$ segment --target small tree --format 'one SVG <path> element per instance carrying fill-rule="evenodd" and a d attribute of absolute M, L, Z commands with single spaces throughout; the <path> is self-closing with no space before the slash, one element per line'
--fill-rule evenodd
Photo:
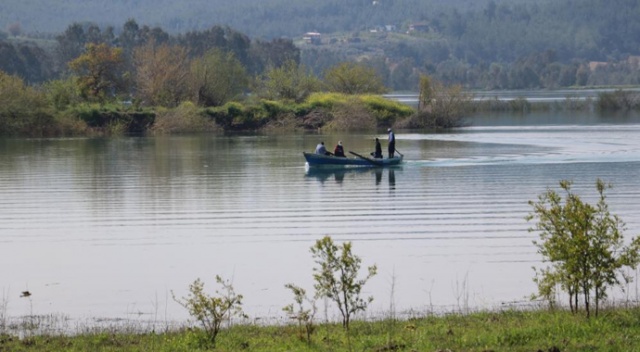
<path fill-rule="evenodd" d="M 544 261 L 551 265 L 541 269 L 536 269 L 536 276 L 534 280 L 538 286 L 538 296 L 547 299 L 553 304 L 557 286 L 567 292 L 571 311 L 575 313 L 579 310 L 579 298 L 581 294 L 587 317 L 590 316 L 592 299 L 595 304 L 595 313 L 597 317 L 600 302 L 607 297 L 607 288 L 629 282 L 631 278 L 624 274 L 623 268 L 636 268 L 639 261 L 640 239 L 634 237 L 629 245 L 625 246 L 623 233 L 625 229 L 624 222 L 610 212 L 606 202 L 605 189 L 611 187 L 598 178 L 596 185 L 599 196 L 599 202 L 594 206 L 585 202 L 571 190 L 571 182 L 564 180 L 559 183 L 565 194 L 564 198 L 554 190 L 548 190 L 539 197 L 537 202 L 529 201 L 534 210 L 526 220 L 537 220 L 536 226 L 529 231 L 539 231 L 540 241 L 533 241 Z"/>
<path fill-rule="evenodd" d="M 304 289 L 294 285 L 295 284 L 288 284 L 284 286 L 291 290 L 294 295 L 295 307 L 293 303 L 284 307 L 283 310 L 286 312 L 290 319 L 296 320 L 300 329 L 304 331 L 307 343 L 311 344 L 311 335 L 314 330 L 313 322 L 317 309 L 315 301 L 308 298 Z M 305 308 L 307 303 L 311 306 L 309 308 Z"/>
<path fill-rule="evenodd" d="M 343 327 L 348 330 L 351 317 L 357 312 L 366 310 L 369 303 L 373 301 L 373 297 L 368 297 L 366 300 L 360 297 L 361 290 L 368 280 L 376 274 L 378 268 L 374 265 L 367 268 L 368 274 L 363 280 L 357 278 L 360 269 L 361 259 L 351 252 L 351 242 L 346 242 L 340 247 L 334 243 L 330 236 L 326 236 L 311 246 L 311 251 L 319 267 L 314 268 L 315 289 L 317 297 L 325 297 L 336 303 L 343 318 Z"/>
<path fill-rule="evenodd" d="M 220 106 L 241 94 L 248 85 L 248 77 L 245 69 L 240 62 L 232 53 L 224 52 L 219 49 L 212 49 L 202 57 L 195 60 L 191 63 L 192 89 L 195 100 L 199 105 L 206 106 Z"/>
<path fill-rule="evenodd" d="M 463 126 L 462 115 L 467 111 L 473 98 L 472 94 L 465 92 L 462 86 L 458 85 L 454 85 L 448 86 L 438 81 L 432 80 L 429 76 L 423 75 L 420 78 L 419 107 L 417 113 L 420 127 L 432 127 L 449 128 Z"/>
<path fill-rule="evenodd" d="M 78 82 L 83 97 L 89 100 L 102 103 L 113 98 L 118 89 L 122 86 L 121 70 L 123 67 L 122 49 L 118 48 L 113 48 L 106 44 L 96 44 L 90 43 L 86 45 L 86 52 L 69 63 L 70 69 L 78 75 Z"/>
<path fill-rule="evenodd" d="M 362 64 L 350 62 L 343 62 L 327 70 L 325 74 L 325 82 L 330 91 L 334 92 L 338 92 L 346 94 L 381 94 L 386 92 L 387 90 L 383 83 L 381 78 L 374 69 Z"/>
<path fill-rule="evenodd" d="M 17 76 L 7 74 L 0 70 L 0 135 L 23 133 L 34 135 L 40 135 L 47 132 L 51 127 L 54 122 L 53 117 L 47 110 L 47 103 L 44 95 L 39 91 L 25 84 L 23 80 Z"/>
<path fill-rule="evenodd" d="M 137 89 L 136 93 L 136 97 L 142 101 L 144 105 L 159 105 L 167 107 L 176 107 L 183 101 L 188 100 L 189 94 L 189 61 L 186 48 L 179 46 L 172 46 L 165 44 L 159 45 L 153 41 L 151 41 L 145 45 L 135 48 L 133 53 L 134 61 L 136 68 L 135 81 Z"/>
<path fill-rule="evenodd" d="M 231 283 L 222 279 L 220 276 L 216 276 L 216 282 L 222 286 L 222 291 L 216 291 L 217 296 L 208 296 L 204 291 L 204 284 L 198 277 L 189 287 L 189 296 L 178 299 L 172 292 L 173 299 L 182 306 L 188 310 L 189 314 L 197 320 L 207 334 L 208 342 L 213 346 L 215 346 L 217 336 L 224 321 L 229 321 L 236 316 L 245 317 L 241 307 L 243 296 L 235 293 L 234 289 Z"/>
<path fill-rule="evenodd" d="M 290 100 L 298 103 L 304 101 L 311 93 L 319 91 L 322 83 L 313 75 L 311 71 L 293 60 L 289 60 L 279 67 L 275 67 L 268 69 L 264 75 L 258 79 L 257 86 L 257 90 L 260 96 L 267 99 L 276 100 Z"/>

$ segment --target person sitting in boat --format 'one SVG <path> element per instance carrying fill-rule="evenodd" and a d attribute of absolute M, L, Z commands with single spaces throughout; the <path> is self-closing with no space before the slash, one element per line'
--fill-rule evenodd
<path fill-rule="evenodd" d="M 341 141 L 339 141 L 334 150 L 334 156 L 339 157 L 346 157 L 344 153 L 344 149 Z"/>
<path fill-rule="evenodd" d="M 315 152 L 315 154 L 324 155 L 331 155 L 326 149 L 326 148 L 323 141 L 317 145 Z"/>
<path fill-rule="evenodd" d="M 381 144 L 379 140 L 380 139 L 376 137 L 375 140 L 375 152 L 373 153 L 372 154 L 374 158 L 383 158 Z"/>

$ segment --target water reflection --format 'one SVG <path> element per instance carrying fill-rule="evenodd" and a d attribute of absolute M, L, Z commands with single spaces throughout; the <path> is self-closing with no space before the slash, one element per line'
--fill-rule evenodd
<path fill-rule="evenodd" d="M 305 173 L 305 177 L 315 179 L 323 184 L 328 180 L 333 180 L 337 184 L 342 184 L 346 179 L 358 183 L 364 182 L 368 179 L 373 178 L 376 186 L 380 186 L 383 182 L 385 172 L 388 176 L 388 184 L 390 189 L 395 189 L 396 183 L 396 170 L 401 170 L 401 166 L 394 168 L 348 168 L 326 169 L 307 169 Z"/>
<path fill-rule="evenodd" d="M 329 179 L 333 179 L 337 183 L 342 183 L 344 180 L 346 175 L 349 174 L 370 173 L 372 169 L 366 168 L 346 168 L 324 169 L 311 168 L 306 171 L 305 176 L 310 178 L 314 178 L 323 183 Z"/>
<path fill-rule="evenodd" d="M 380 271 L 368 289 L 375 296 L 385 297 L 392 273 L 400 273 L 396 293 L 404 308 L 418 308 L 425 304 L 425 291 L 436 305 L 456 304 L 454 288 L 468 273 L 469 306 L 479 307 L 528 295 L 535 289 L 531 276 L 531 266 L 539 261 L 525 217 L 530 210 L 527 202 L 562 179 L 573 179 L 576 190 L 591 196 L 596 176 L 615 185 L 609 194 L 612 210 L 627 223 L 629 235 L 640 232 L 640 119 L 637 124 L 578 126 L 479 126 L 435 134 L 403 133 L 397 135 L 406 161 L 398 168 L 364 168 L 304 171 L 300 150 L 311 150 L 320 138 L 326 141 L 348 140 L 351 150 L 370 150 L 372 135 L 185 136 L 135 138 L 35 140 L 0 139 L 0 267 L 13 268 L 3 272 L 0 288 L 29 288 L 34 294 L 34 311 L 38 314 L 62 312 L 71 316 L 121 316 L 129 307 L 151 315 L 161 306 L 171 318 L 183 317 L 184 310 L 169 298 L 149 305 L 150 298 L 173 289 L 180 296 L 197 274 L 193 268 L 216 268 L 216 274 L 237 278 L 238 290 L 247 296 L 247 312 L 253 316 L 275 315 L 286 302 L 285 283 L 309 280 L 313 264 L 307 249 L 318 239 L 327 234 L 340 241 L 353 241 L 366 265 L 376 263 Z M 7 315 L 20 316 L 32 309 L 10 303 Z M 389 302 L 382 302 L 372 310 L 383 311 Z"/>
<path fill-rule="evenodd" d="M 393 169 L 389 169 L 389 183 L 390 189 L 394 190 L 395 188 L 396 181 L 395 176 L 395 170 Z"/>

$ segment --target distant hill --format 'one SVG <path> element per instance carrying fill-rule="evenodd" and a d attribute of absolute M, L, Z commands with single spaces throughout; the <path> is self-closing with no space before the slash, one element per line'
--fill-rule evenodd
<path fill-rule="evenodd" d="M 405 24 L 429 18 L 446 9 L 455 8 L 462 12 L 482 9 L 492 0 L 293 0 L 179 0 L 27 0 L 1 0 L 0 5 L 0 30 L 18 24 L 24 33 L 60 33 L 73 22 L 92 22 L 102 26 L 121 27 L 123 23 L 132 18 L 141 24 L 161 27 L 168 32 L 173 33 L 205 29 L 215 25 L 227 25 L 253 37 L 273 38 L 278 37 L 294 37 L 308 31 L 333 32 L 363 30 L 373 26 L 391 24 L 400 27 Z M 510 0 L 501 2 L 522 3 L 527 0 Z"/>
<path fill-rule="evenodd" d="M 377 70 L 391 89 L 415 89 L 420 74 L 429 74 L 444 82 L 461 83 L 474 88 L 499 89 L 521 89 L 605 85 L 640 85 L 640 1 L 636 0 L 259 0 L 108 0 L 0 0 L 0 59 L 10 54 L 21 58 L 22 66 L 16 66 L 9 72 L 27 72 L 29 58 L 19 48 L 5 43 L 18 40 L 47 39 L 55 45 L 55 35 L 64 32 L 72 23 L 93 23 L 104 29 L 112 25 L 116 37 L 121 32 L 125 22 L 131 19 L 144 26 L 157 27 L 175 37 L 190 31 L 203 31 L 215 26 L 227 26 L 246 35 L 255 41 L 288 38 L 301 50 L 301 62 L 319 75 L 329 67 L 343 61 L 366 62 Z M 311 31 L 321 33 L 312 40 L 304 40 L 303 34 Z M 36 81 L 47 76 L 45 72 L 32 79 Z M 39 58 L 52 51 L 37 52 Z"/>

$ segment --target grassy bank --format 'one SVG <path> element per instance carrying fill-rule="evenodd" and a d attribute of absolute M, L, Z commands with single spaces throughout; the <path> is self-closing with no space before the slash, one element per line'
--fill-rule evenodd
<path fill-rule="evenodd" d="M 569 98 L 552 102 L 532 102 L 523 98 L 508 100 L 454 101 L 442 112 L 418 112 L 413 107 L 376 95 L 349 95 L 334 93 L 314 93 L 301 103 L 260 99 L 250 97 L 240 102 L 230 102 L 218 107 L 201 107 L 187 101 L 174 108 L 152 107 L 141 107 L 125 102 L 101 104 L 89 103 L 59 103 L 57 98 L 53 103 L 47 103 L 45 97 L 32 90 L 27 90 L 23 95 L 9 99 L 0 99 L 0 114 L 0 136 L 12 136 L 35 137 L 170 134 L 212 132 L 303 131 L 343 131 L 384 129 L 391 126 L 410 129 L 461 127 L 464 116 L 475 113 L 502 112 L 523 114 L 544 111 L 595 111 L 608 112 L 640 110 L 640 94 L 634 91 L 616 91 L 601 93 L 598 98 L 579 99 Z"/>
<path fill-rule="evenodd" d="M 339 324 L 320 324 L 316 326 L 309 343 L 302 329 L 295 325 L 275 326 L 236 325 L 221 331 L 215 349 L 207 345 L 205 336 L 197 329 L 184 329 L 175 332 L 153 333 L 132 333 L 102 329 L 73 336 L 36 336 L 20 338 L 8 335 L 0 335 L 0 351 L 203 351 L 207 350 L 228 351 L 493 351 L 640 351 L 640 308 L 619 308 L 604 311 L 598 318 L 587 319 L 582 315 L 574 315 L 565 311 L 518 311 L 488 312 L 463 315 L 454 314 L 404 320 L 390 319 L 372 322 L 354 321 L 348 335 Z"/>

